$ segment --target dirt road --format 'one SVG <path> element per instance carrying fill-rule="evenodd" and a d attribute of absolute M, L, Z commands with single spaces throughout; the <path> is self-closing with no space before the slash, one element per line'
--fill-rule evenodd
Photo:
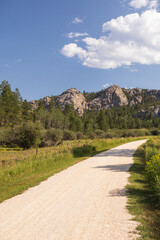
<path fill-rule="evenodd" d="M 127 212 L 126 205 L 127 200 L 125 188 L 129 174 L 128 171 L 132 163 L 132 158 L 133 154 L 138 147 L 146 141 L 142 140 L 122 145 L 113 149 L 95 156 L 77 164 L 57 174 L 35 187 L 28 190 L 22 194 L 12 198 L 0 204 L 0 240 L 123 240 L 136 239 L 136 229 L 137 223 L 131 220 L 132 216 Z"/>

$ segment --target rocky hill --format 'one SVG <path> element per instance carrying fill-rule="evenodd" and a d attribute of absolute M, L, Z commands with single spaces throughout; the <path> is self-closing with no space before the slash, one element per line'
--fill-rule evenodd
<path fill-rule="evenodd" d="M 137 104 L 141 104 L 145 102 L 149 102 L 154 103 L 152 107 L 154 116 L 159 116 L 159 108 L 160 107 L 156 108 L 156 102 L 160 101 L 160 90 L 147 90 L 138 88 L 130 89 L 121 88 L 117 85 L 113 85 L 108 88 L 104 90 L 98 92 L 86 93 L 84 92 L 83 94 L 76 89 L 74 88 L 69 89 L 64 92 L 60 95 L 54 97 L 56 105 L 60 104 L 63 110 L 67 104 L 71 105 L 73 104 L 74 105 L 74 109 L 80 114 L 78 115 L 83 115 L 84 110 L 96 110 L 112 108 L 112 107 L 129 106 L 131 107 Z M 48 108 L 50 103 L 51 99 L 50 97 L 44 97 L 42 100 L 43 103 L 45 108 Z M 37 109 L 39 100 L 34 100 L 30 102 L 32 106 L 33 109 Z M 142 118 L 143 113 L 142 115 L 139 113 Z M 143 110 L 141 111 L 147 111 L 145 110 L 141 109 Z"/>

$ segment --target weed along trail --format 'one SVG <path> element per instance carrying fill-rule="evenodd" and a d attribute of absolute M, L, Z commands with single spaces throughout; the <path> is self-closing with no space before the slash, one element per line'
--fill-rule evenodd
<path fill-rule="evenodd" d="M 137 223 L 133 221 L 131 216 L 126 209 L 127 199 L 125 187 L 128 182 L 129 172 L 128 172 L 133 160 L 133 154 L 140 145 L 146 142 L 146 140 L 137 141 L 125 144 L 90 158 L 75 165 L 57 174 L 35 187 L 31 188 L 22 194 L 5 201 L 0 204 L 0 240 L 89 240 L 122 240 L 137 239 L 136 227 Z"/>

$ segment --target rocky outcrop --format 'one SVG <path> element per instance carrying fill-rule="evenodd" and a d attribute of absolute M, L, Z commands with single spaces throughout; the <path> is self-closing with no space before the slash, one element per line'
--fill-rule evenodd
<path fill-rule="evenodd" d="M 66 105 L 69 104 L 67 105 L 72 105 L 72 104 L 74 105 L 74 109 L 80 114 L 78 115 L 83 115 L 84 109 L 88 109 L 87 103 L 85 98 L 82 93 L 80 93 L 77 89 L 73 88 L 69 89 L 61 94 L 60 96 L 56 97 L 55 101 L 56 105 L 59 103 L 64 111 Z"/>
<path fill-rule="evenodd" d="M 152 106 L 147 110 L 142 110 L 138 112 L 137 113 L 135 117 L 138 118 L 142 119 L 140 120 L 149 119 L 151 116 L 152 113 L 154 117 L 160 117 L 160 106 L 158 105 L 156 106 Z"/>
<path fill-rule="evenodd" d="M 160 99 L 160 90 L 148 90 L 147 88 L 146 92 L 148 96 L 156 99 Z"/>
<path fill-rule="evenodd" d="M 135 104 L 142 103 L 143 98 L 140 94 L 139 96 L 135 96 L 131 101 L 129 104 L 131 107 L 135 105 Z"/>
<path fill-rule="evenodd" d="M 83 94 L 76 89 L 77 88 L 72 88 L 67 90 L 60 95 L 54 97 L 55 103 L 57 106 L 59 103 L 64 111 L 66 105 L 73 105 L 75 110 L 77 111 L 80 116 L 82 116 L 84 112 L 84 110 L 97 110 L 106 109 L 114 107 L 118 107 L 127 105 L 131 107 L 137 104 L 140 104 L 144 101 L 142 100 L 147 98 L 147 101 L 154 100 L 160 100 L 160 90 L 146 90 L 138 88 L 131 89 L 127 89 L 121 88 L 117 85 L 113 85 L 106 89 L 98 92 L 89 93 L 85 93 Z M 151 111 L 152 111 L 154 116 L 160 116 L 160 106 L 157 106 L 152 109 L 146 110 L 148 111 L 143 110 L 137 113 L 137 117 L 142 119 L 148 117 Z M 45 108 L 49 108 L 50 103 L 51 101 L 51 97 L 45 97 L 40 101 L 42 101 Z M 34 100 L 30 102 L 31 105 L 33 110 L 36 110 L 38 107 L 39 100 Z"/>
<path fill-rule="evenodd" d="M 155 106 L 152 112 L 153 112 L 153 116 L 156 117 L 160 117 L 160 106 L 158 105 L 159 106 Z"/>
<path fill-rule="evenodd" d="M 109 108 L 121 106 L 128 105 L 128 100 L 122 89 L 118 86 L 116 85 L 112 85 L 114 86 L 111 86 L 105 90 L 101 91 L 98 95 L 100 95 L 94 99 L 90 102 L 88 103 L 88 107 L 90 110 L 92 109 L 96 110 L 101 109 L 107 109 Z"/>
<path fill-rule="evenodd" d="M 33 100 L 29 103 L 31 104 L 31 108 L 34 110 L 36 110 L 38 107 L 38 101 L 37 100 Z"/>
<path fill-rule="evenodd" d="M 49 108 L 50 103 L 51 101 L 51 97 L 44 97 L 42 101 L 45 107 L 48 108 Z"/>
<path fill-rule="evenodd" d="M 142 93 L 142 89 L 138 88 L 133 88 L 131 89 L 124 89 L 125 93 L 126 92 L 131 96 L 135 96 L 137 94 L 141 94 Z"/>

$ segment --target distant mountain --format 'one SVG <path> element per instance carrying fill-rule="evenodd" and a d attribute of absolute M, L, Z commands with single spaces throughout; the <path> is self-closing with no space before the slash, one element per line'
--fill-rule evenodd
<path fill-rule="evenodd" d="M 54 97 L 55 103 L 56 105 L 60 104 L 63 110 L 67 104 L 74 105 L 74 109 L 80 114 L 78 115 L 83 115 L 84 110 L 95 110 L 108 109 L 114 107 L 127 106 L 131 107 L 141 103 L 143 108 L 145 104 L 150 105 L 150 109 L 153 113 L 155 117 L 160 115 L 160 90 L 152 90 L 136 88 L 130 89 L 121 88 L 117 85 L 113 85 L 108 88 L 98 92 L 94 92 L 88 93 L 84 92 L 83 94 L 74 88 L 69 89 L 64 92 L 60 95 Z M 52 97 L 44 97 L 42 100 L 45 108 L 48 108 Z M 39 100 L 34 100 L 30 102 L 33 109 L 37 109 Z M 148 111 L 148 109 L 142 109 L 142 113 L 138 113 L 141 119 L 143 114 L 148 114 L 144 111 Z"/>

